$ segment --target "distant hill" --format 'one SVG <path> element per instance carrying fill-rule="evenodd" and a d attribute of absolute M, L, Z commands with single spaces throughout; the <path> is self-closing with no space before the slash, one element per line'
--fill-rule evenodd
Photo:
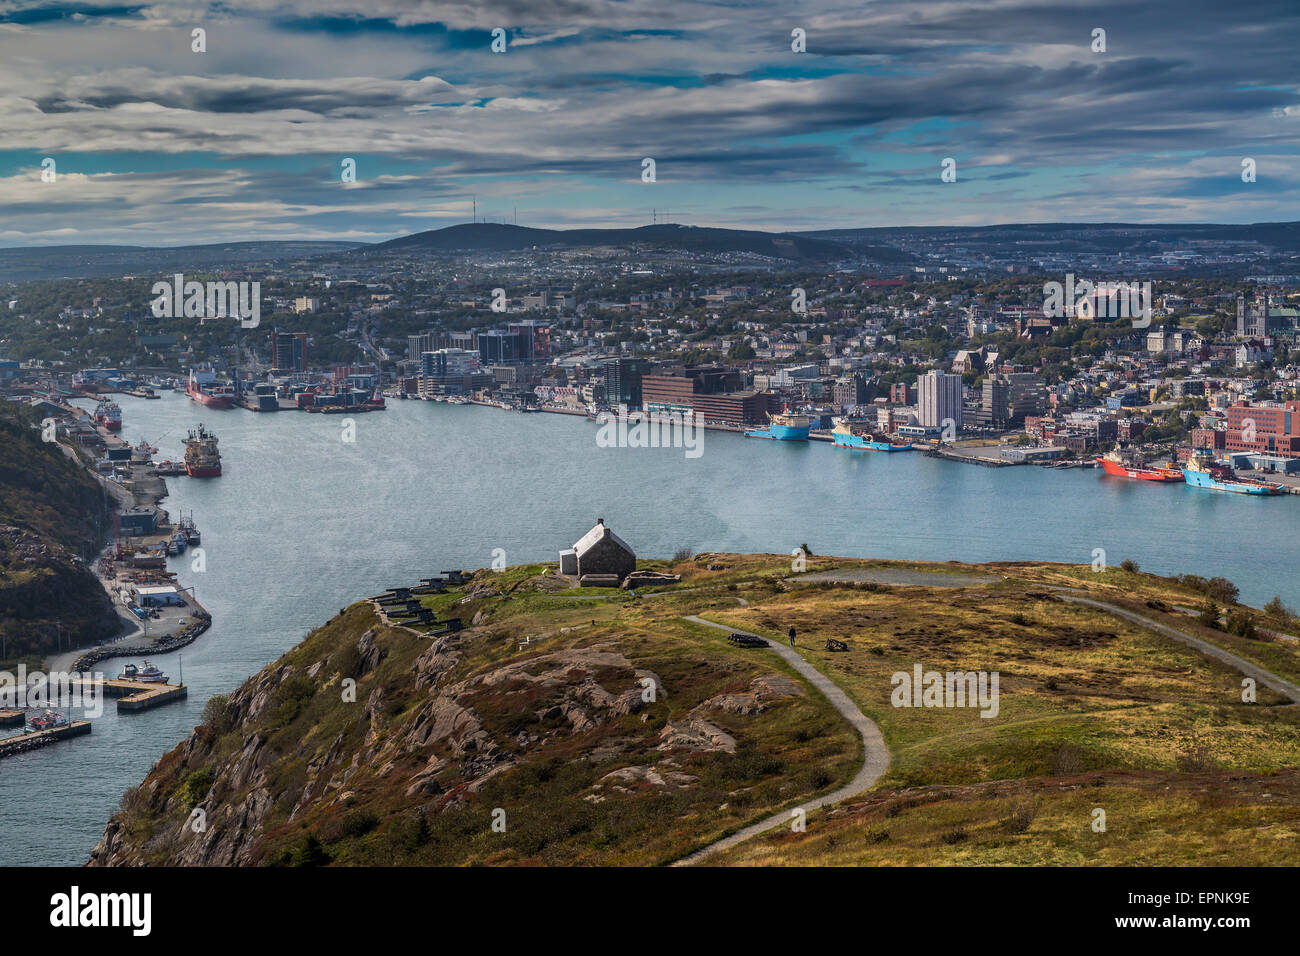
<path fill-rule="evenodd" d="M 1089 248 L 1101 251 L 1118 251 L 1152 242 L 1168 243 L 1181 241 L 1256 242 L 1280 252 L 1300 253 L 1300 222 L 1237 224 L 1194 223 L 1181 224 L 1096 223 L 1048 222 L 977 226 L 876 227 L 821 230 L 801 233 L 806 236 L 853 246 L 863 243 L 920 242 L 964 242 L 990 249 L 1013 244 L 1020 248 L 1038 241 L 1059 248 Z"/>
<path fill-rule="evenodd" d="M 97 277 L 141 273 L 149 275 L 188 270 L 214 270 L 247 265 L 288 261 L 350 250 L 362 244 L 357 242 L 311 241 L 256 241 L 168 247 L 153 247 L 122 245 L 70 245 L 15 248 L 0 248 L 0 281 L 28 281 L 42 279 Z"/>
<path fill-rule="evenodd" d="M 369 257 L 395 253 L 442 253 L 560 249 L 603 246 L 669 250 L 707 254 L 746 253 L 797 261 L 830 261 L 847 258 L 854 253 L 840 243 L 789 232 L 783 233 L 665 224 L 633 228 L 556 230 L 487 223 L 457 225 L 418 233 L 355 250 L 355 255 Z"/>

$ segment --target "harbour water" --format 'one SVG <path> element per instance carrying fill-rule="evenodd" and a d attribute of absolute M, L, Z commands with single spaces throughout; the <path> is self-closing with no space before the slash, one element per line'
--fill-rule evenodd
<path fill-rule="evenodd" d="M 209 696 L 230 691 L 344 606 L 362 597 L 448 569 L 488 567 L 499 547 L 509 564 L 552 559 L 602 517 L 644 557 L 667 557 L 677 550 L 789 552 L 805 542 L 814 553 L 925 560 L 1052 560 L 1086 564 L 1101 547 L 1112 565 L 1129 557 L 1151 572 L 1226 576 L 1257 606 L 1277 594 L 1293 607 L 1300 604 L 1300 499 L 1257 498 L 1104 477 L 1098 470 L 990 469 L 932 459 L 918 452 L 887 454 L 842 450 L 825 443 L 755 441 L 732 433 L 706 432 L 700 457 L 687 457 L 681 448 L 602 448 L 596 444 L 597 426 L 580 418 L 550 414 L 522 415 L 491 408 L 390 400 L 387 411 L 355 416 L 355 441 L 344 441 L 348 417 L 203 409 L 181 394 L 152 401 L 121 396 L 125 439 L 160 446 L 159 457 L 179 457 L 187 430 L 201 421 L 218 434 L 225 473 L 217 479 L 168 478 L 170 496 L 162 504 L 174 516 L 191 511 L 202 534 L 206 571 L 192 571 L 192 552 L 170 562 L 214 618 L 213 628 L 182 653 L 188 701 L 121 717 L 110 705 L 89 736 L 4 761 L 0 774 L 0 865 L 82 864 L 124 791 L 191 730 Z M 175 678 L 176 653 L 153 660 Z"/>

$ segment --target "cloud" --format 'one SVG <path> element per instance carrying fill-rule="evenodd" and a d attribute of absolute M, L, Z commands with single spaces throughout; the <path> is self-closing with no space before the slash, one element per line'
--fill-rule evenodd
<path fill-rule="evenodd" d="M 1291 0 L 1261 0 L 1246 11 L 1211 0 L 1148 3 L 1023 0 L 877 0 L 868 4 L 813 1 L 793 12 L 773 0 L 727 3 L 632 0 L 493 0 L 455 3 L 376 0 L 364 9 L 331 0 L 230 0 L 131 7 L 107 0 L 67 5 L 0 0 L 0 153 L 4 240 L 15 244 L 80 233 L 97 241 L 156 241 L 159 230 L 217 241 L 259 235 L 397 235 L 423 216 L 457 216 L 470 192 L 504 209 L 525 205 L 532 223 L 602 225 L 606 216 L 636 219 L 652 207 L 688 210 L 695 221 L 786 227 L 1090 218 L 1244 221 L 1294 219 L 1300 179 L 1300 94 L 1293 70 L 1300 10 Z M 32 188 L 43 155 L 56 156 L 63 175 L 53 189 Z M 357 156 L 361 180 L 353 190 L 338 189 L 339 160 Z M 958 162 L 959 183 L 941 184 L 937 164 L 950 155 Z M 208 53 L 191 53 L 188 32 L 196 24 L 208 30 Z M 498 25 L 509 31 L 509 52 L 492 54 L 488 32 Z M 638 179 L 643 156 L 656 159 L 659 181 L 649 188 Z M 1258 183 L 1239 182 L 1243 156 L 1259 161 Z M 790 52 L 791 27 L 807 30 L 808 53 Z M 1107 30 L 1106 53 L 1090 49 L 1096 27 Z"/>

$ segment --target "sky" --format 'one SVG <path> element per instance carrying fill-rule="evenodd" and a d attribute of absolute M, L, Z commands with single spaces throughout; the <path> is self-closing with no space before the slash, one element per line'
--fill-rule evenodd
<path fill-rule="evenodd" d="M 871 0 L 811 2 L 628 0 L 234 0 L 136 4 L 115 0 L 55 3 L 0 0 L 0 246 L 107 243 L 158 245 L 276 239 L 382 240 L 466 221 L 477 218 L 549 228 L 637 226 L 655 221 L 776 230 L 1057 221 L 1204 222 L 1244 223 L 1300 220 L 1300 1 L 1202 0 Z M 494 30 L 504 31 L 505 52 L 492 51 Z M 943 181 L 944 159 L 955 163 L 955 181 Z M 1254 160 L 1255 180 L 1242 181 L 1245 159 Z M 655 180 L 642 181 L 646 158 L 654 160 Z M 794 30 L 803 31 L 805 52 L 794 51 Z M 355 181 L 344 181 L 346 159 L 355 162 Z"/>

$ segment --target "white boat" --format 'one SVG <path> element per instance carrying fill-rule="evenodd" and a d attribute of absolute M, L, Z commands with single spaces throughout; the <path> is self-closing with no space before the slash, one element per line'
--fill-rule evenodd
<path fill-rule="evenodd" d="M 166 683 L 166 675 L 159 669 L 146 660 L 140 668 L 132 664 L 127 664 L 117 679 L 151 683 Z"/>

